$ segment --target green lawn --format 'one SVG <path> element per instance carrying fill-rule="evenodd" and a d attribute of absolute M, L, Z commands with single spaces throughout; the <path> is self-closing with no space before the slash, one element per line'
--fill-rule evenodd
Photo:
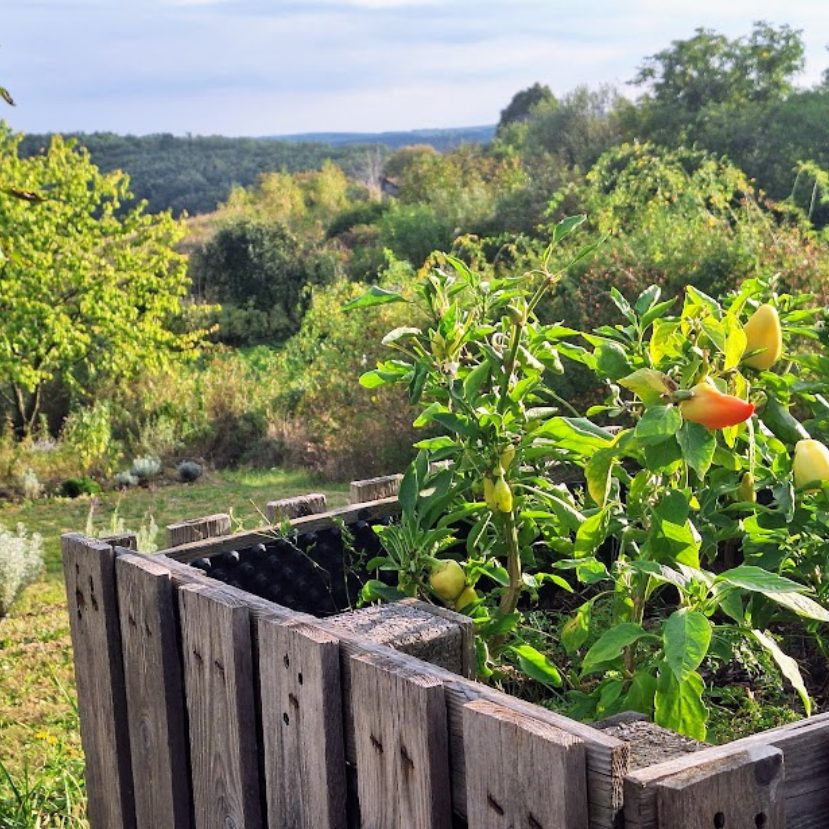
<path fill-rule="evenodd" d="M 44 537 L 46 571 L 42 580 L 28 588 L 9 616 L 0 621 L 0 829 L 33 829 L 37 827 L 87 827 L 83 817 L 82 756 L 74 698 L 74 681 L 68 621 L 60 560 L 60 534 L 72 531 L 84 532 L 91 525 L 96 535 L 111 530 L 115 522 L 123 522 L 124 529 L 136 531 L 154 521 L 158 528 L 157 545 L 164 546 L 164 527 L 170 523 L 219 512 L 230 512 L 236 528 L 251 528 L 264 523 L 265 504 L 270 500 L 316 491 L 325 493 L 330 507 L 344 505 L 349 498 L 346 484 L 321 486 L 303 473 L 258 470 L 213 473 L 192 484 L 128 490 L 125 494 L 109 493 L 91 498 L 42 500 L 22 505 L 0 505 L 0 523 L 10 528 L 20 522 Z"/>

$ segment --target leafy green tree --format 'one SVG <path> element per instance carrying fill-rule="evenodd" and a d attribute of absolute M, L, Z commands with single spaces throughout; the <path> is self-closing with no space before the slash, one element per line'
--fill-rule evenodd
<path fill-rule="evenodd" d="M 335 266 L 331 259 L 304 245 L 300 238 L 278 222 L 272 222 L 243 215 L 228 221 L 192 258 L 191 268 L 204 290 L 203 299 L 225 305 L 225 315 L 220 320 L 229 330 L 219 333 L 220 340 L 236 342 L 252 342 L 272 339 L 283 340 L 298 329 L 304 310 L 303 296 L 307 285 L 326 283 L 334 277 Z M 245 311 L 242 317 L 227 316 L 230 308 Z"/>
<path fill-rule="evenodd" d="M 172 247 L 183 237 L 183 226 L 168 214 L 147 215 L 143 203 L 115 214 L 130 197 L 127 177 L 119 173 L 103 175 L 92 163 L 87 152 L 56 136 L 45 153 L 23 160 L 18 153 L 20 138 L 0 123 L 0 181 L 9 182 L 41 203 L 32 206 L 22 199 L 7 199 L 0 214 L 0 238 L 9 241 L 9 254 L 0 264 L 0 398 L 20 437 L 30 432 L 40 412 L 44 385 L 55 381 L 83 396 L 91 396 L 100 382 L 127 379 L 170 362 L 176 354 L 193 349 L 201 333 L 178 334 L 170 327 L 188 287 L 185 259 Z"/>
<path fill-rule="evenodd" d="M 531 86 L 516 93 L 506 108 L 501 111 L 496 134 L 501 134 L 503 130 L 511 124 L 520 123 L 527 120 L 535 108 L 542 104 L 554 107 L 556 103 L 556 99 L 549 87 L 537 82 Z"/>
<path fill-rule="evenodd" d="M 642 125 L 647 136 L 664 143 L 696 139 L 700 129 L 704 128 L 707 114 L 719 107 L 727 107 L 729 111 L 738 111 L 740 107 L 765 104 L 784 99 L 793 91 L 793 79 L 804 67 L 804 48 L 801 32 L 784 25 L 778 28 L 761 21 L 755 23 L 750 36 L 732 40 L 710 29 L 698 28 L 693 38 L 673 42 L 670 47 L 646 58 L 632 84 L 648 88 L 642 103 Z"/>

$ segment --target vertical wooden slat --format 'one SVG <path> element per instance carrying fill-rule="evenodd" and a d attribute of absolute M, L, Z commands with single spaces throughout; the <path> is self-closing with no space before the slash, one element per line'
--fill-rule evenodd
<path fill-rule="evenodd" d="M 452 820 L 446 707 L 443 687 L 440 682 L 417 672 L 396 668 L 366 656 L 354 656 L 351 661 L 351 688 L 360 811 L 363 826 L 372 829 L 449 829 Z"/>
<path fill-rule="evenodd" d="M 249 611 L 245 603 L 228 595 L 220 588 L 186 585 L 178 590 L 185 684 L 189 729 L 195 823 L 196 829 L 258 829 L 262 824 L 251 633 Z"/>
<path fill-rule="evenodd" d="M 116 559 L 116 569 L 131 747 L 133 775 L 140 783 L 135 790 L 136 823 L 139 829 L 188 829 L 191 825 L 191 800 L 186 735 L 186 717 L 173 589 L 169 571 L 159 563 L 145 557 L 123 554 Z"/>
<path fill-rule="evenodd" d="M 167 533 L 168 546 L 173 547 L 202 540 L 229 535 L 231 531 L 231 520 L 229 514 L 215 514 L 208 516 L 168 525 L 166 529 Z"/>
<path fill-rule="evenodd" d="M 477 700 L 464 706 L 463 727 L 466 760 L 467 818 L 469 826 L 481 829 L 586 829 L 588 821 L 586 762 L 583 742 L 571 734 L 486 700 Z"/>
<path fill-rule="evenodd" d="M 320 629 L 306 624 L 285 624 L 284 620 L 264 616 L 257 619 L 258 632 L 264 760 L 269 826 L 296 829 L 343 829 L 346 825 L 346 781 L 338 639 Z"/>
<path fill-rule="evenodd" d="M 784 769 L 782 751 L 770 746 L 758 746 L 753 749 L 695 767 L 662 780 L 657 787 L 657 809 L 659 829 L 708 829 L 712 827 L 724 827 L 728 829 L 786 829 L 783 792 Z"/>
<path fill-rule="evenodd" d="M 85 755 L 89 822 L 92 829 L 132 829 L 135 825 L 134 797 L 131 765 L 122 651 L 115 581 L 115 553 L 108 544 L 86 538 L 78 533 L 62 536 L 62 550 L 75 668 L 81 736 Z"/>

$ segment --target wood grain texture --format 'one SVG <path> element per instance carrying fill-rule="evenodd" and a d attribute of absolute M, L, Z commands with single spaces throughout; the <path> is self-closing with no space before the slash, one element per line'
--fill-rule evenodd
<path fill-rule="evenodd" d="M 440 617 L 457 625 L 461 634 L 461 663 L 457 672 L 467 678 L 472 678 L 477 670 L 477 662 L 475 650 L 475 629 L 473 620 L 469 617 L 448 608 L 422 601 L 415 598 L 407 598 L 400 601 L 400 604 L 414 607 Z"/>
<path fill-rule="evenodd" d="M 730 829 L 785 829 L 782 789 L 784 774 L 782 751 L 769 746 L 757 746 L 721 759 L 697 766 L 664 779 L 657 786 L 657 812 L 659 829 L 708 829 L 712 827 L 726 827 Z"/>
<path fill-rule="evenodd" d="M 305 495 L 271 501 L 266 504 L 266 516 L 270 524 L 325 512 L 327 504 L 325 493 L 310 493 Z"/>
<path fill-rule="evenodd" d="M 227 591 L 199 585 L 183 585 L 178 591 L 186 697 L 188 716 L 195 824 L 196 829 L 256 829 L 262 826 L 259 775 L 259 754 L 255 705 L 253 661 L 249 609 L 247 604 L 227 595 Z"/>
<path fill-rule="evenodd" d="M 187 749 L 186 716 L 174 591 L 169 572 L 162 564 L 144 556 L 122 554 L 116 560 L 116 570 L 133 773 L 135 780 L 140 781 L 135 790 L 136 823 L 139 829 L 191 829 L 191 798 Z"/>
<path fill-rule="evenodd" d="M 362 826 L 366 829 L 450 829 L 452 822 L 449 779 L 449 762 L 446 711 L 443 688 L 440 682 L 416 672 L 368 657 L 354 657 L 352 661 L 351 671 L 358 787 Z"/>
<path fill-rule="evenodd" d="M 498 690 L 397 652 L 385 645 L 379 645 L 341 630 L 334 633 L 340 638 L 346 756 L 351 763 L 356 759 L 353 701 L 358 699 L 351 690 L 352 656 L 367 656 L 396 665 L 402 670 L 414 670 L 443 684 L 448 717 L 452 799 L 454 810 L 465 816 L 466 806 L 465 750 L 463 730 L 463 706 L 472 700 L 486 699 L 560 729 L 581 739 L 585 743 L 590 828 L 595 829 L 610 829 L 617 825 L 622 807 L 622 791 L 629 758 L 629 745 L 602 732 L 535 705 L 510 696 Z M 319 620 L 315 623 L 326 630 L 327 620 Z"/>
<path fill-rule="evenodd" d="M 396 474 L 351 482 L 349 500 L 351 504 L 365 503 L 398 496 L 403 474 Z"/>
<path fill-rule="evenodd" d="M 177 547 L 187 543 L 200 541 L 216 537 L 222 537 L 228 535 L 231 530 L 231 520 L 229 514 L 215 514 L 209 516 L 171 524 L 166 527 L 168 547 Z"/>
<path fill-rule="evenodd" d="M 394 497 L 368 503 L 355 504 L 327 511 L 319 515 L 311 515 L 291 520 L 291 527 L 297 533 L 312 532 L 331 528 L 336 520 L 348 524 L 363 520 L 370 522 L 400 513 L 398 498 Z M 246 547 L 256 544 L 273 542 L 278 536 L 273 527 L 263 527 L 226 536 L 190 542 L 174 548 L 166 549 L 158 552 L 179 561 L 189 562 L 199 558 Z"/>
<path fill-rule="evenodd" d="M 779 749 L 783 754 L 785 774 L 782 786 L 786 824 L 789 829 L 825 829 L 829 824 L 829 713 L 824 713 L 798 722 L 772 729 L 722 745 L 712 747 L 689 755 L 632 772 L 626 777 L 624 785 L 624 810 L 626 826 L 632 829 L 658 829 L 657 802 L 657 785 L 663 780 L 673 775 L 687 772 L 697 766 L 729 758 L 733 755 L 765 746 Z"/>
<path fill-rule="evenodd" d="M 588 825 L 588 809 L 584 744 L 580 739 L 559 729 L 486 700 L 478 700 L 464 706 L 463 722 L 466 763 L 466 812 L 469 825 L 481 829 L 585 829 Z"/>
<path fill-rule="evenodd" d="M 66 534 L 61 539 L 64 574 L 73 649 L 82 745 L 85 753 L 89 820 L 91 829 L 132 829 L 135 825 L 134 792 L 130 756 L 129 730 L 115 576 L 115 554 L 110 545 L 75 534 Z"/>
<path fill-rule="evenodd" d="M 132 551 L 138 551 L 138 541 L 136 533 L 130 532 L 124 532 L 124 533 L 102 536 L 99 540 L 110 545 L 112 548 L 120 547 Z"/>
<path fill-rule="evenodd" d="M 264 763 L 269 826 L 290 829 L 346 829 L 346 782 L 338 640 L 324 631 L 306 624 L 285 624 L 284 620 L 263 615 L 257 621 L 258 629 Z"/>

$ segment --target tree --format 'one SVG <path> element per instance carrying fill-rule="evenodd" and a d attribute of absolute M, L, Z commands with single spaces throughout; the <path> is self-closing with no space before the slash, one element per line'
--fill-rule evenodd
<path fill-rule="evenodd" d="M 58 381 L 82 396 L 93 394 L 98 382 L 131 378 L 146 370 L 162 367 L 178 353 L 193 350 L 202 333 L 175 334 L 171 326 L 188 286 L 185 258 L 173 250 L 185 229 L 168 214 L 147 215 L 142 202 L 119 215 L 115 213 L 130 197 L 127 177 L 120 173 L 103 175 L 91 162 L 87 152 L 56 136 L 45 153 L 22 161 L 17 150 L 21 139 L 0 122 L 0 181 L 10 181 L 39 204 L 28 204 L 18 198 L 0 201 L 0 238 L 8 241 L 9 254 L 0 264 L 0 396 L 19 436 L 29 434 L 38 417 L 44 384 Z"/>
<path fill-rule="evenodd" d="M 303 245 L 299 238 L 281 223 L 243 215 L 227 221 L 191 259 L 192 271 L 204 288 L 204 296 L 208 301 L 221 303 L 225 307 L 219 337 L 226 342 L 251 342 L 286 338 L 298 330 L 304 311 L 303 296 L 307 285 L 325 283 L 334 278 L 334 264 L 319 251 Z"/>
<path fill-rule="evenodd" d="M 501 134 L 505 128 L 511 124 L 524 122 L 529 118 L 533 110 L 541 104 L 555 105 L 556 101 L 555 97 L 548 86 L 536 82 L 532 86 L 520 91 L 514 95 L 507 107 L 501 111 L 499 122 L 497 128 L 497 134 Z"/>
<path fill-rule="evenodd" d="M 711 111 L 722 106 L 734 111 L 747 106 L 764 105 L 784 99 L 793 91 L 793 79 L 803 69 L 805 52 L 801 32 L 784 25 L 777 29 L 763 21 L 755 22 L 751 35 L 732 40 L 710 29 L 698 28 L 692 38 L 673 42 L 671 47 L 646 58 L 632 84 L 649 88 L 642 102 L 643 124 L 647 136 L 669 144 L 679 139 L 696 140 Z"/>
<path fill-rule="evenodd" d="M 671 47 L 647 58 L 632 84 L 650 86 L 649 97 L 654 103 L 676 107 L 691 114 L 713 104 L 729 103 L 734 105 L 751 101 L 762 102 L 783 98 L 793 90 L 793 79 L 804 67 L 804 47 L 801 32 L 784 25 L 778 29 L 762 21 L 756 22 L 750 36 L 731 40 L 709 29 L 698 28 L 694 37 L 683 41 L 674 41 Z"/>

